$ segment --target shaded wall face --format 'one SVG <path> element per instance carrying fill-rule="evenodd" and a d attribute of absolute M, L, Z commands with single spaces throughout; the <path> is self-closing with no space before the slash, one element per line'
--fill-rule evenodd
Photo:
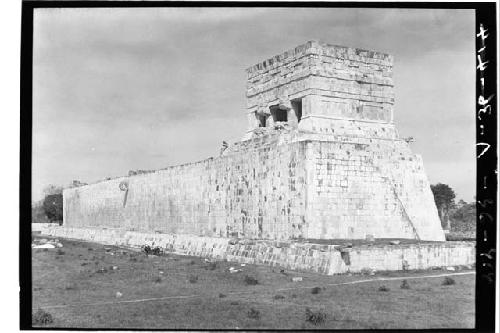
<path fill-rule="evenodd" d="M 64 191 L 64 224 L 71 227 L 88 226 L 122 228 L 130 230 L 142 230 L 199 235 L 234 236 L 253 238 L 285 239 L 303 236 L 306 229 L 304 217 L 305 205 L 305 152 L 303 143 L 292 144 L 244 152 L 191 164 L 173 167 L 153 173 L 116 179 Z M 128 182 L 128 192 L 120 189 L 120 182 Z"/>

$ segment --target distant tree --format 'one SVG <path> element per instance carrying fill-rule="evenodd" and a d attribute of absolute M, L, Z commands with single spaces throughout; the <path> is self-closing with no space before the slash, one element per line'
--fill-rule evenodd
<path fill-rule="evenodd" d="M 451 227 L 451 231 L 463 233 L 467 233 L 473 237 L 475 235 L 476 231 L 477 218 L 476 215 L 476 205 L 475 201 L 470 203 L 466 203 L 462 205 L 457 205 L 457 208 L 452 210 L 450 213 Z"/>
<path fill-rule="evenodd" d="M 452 188 L 445 184 L 439 183 L 434 185 L 431 185 L 431 189 L 433 193 L 435 202 L 442 225 L 445 229 L 450 230 L 450 226 L 449 213 L 451 209 L 456 205 L 454 201 L 456 196 Z"/>
<path fill-rule="evenodd" d="M 63 221 L 63 199 L 62 192 L 58 194 L 50 194 L 45 196 L 43 203 L 43 209 L 46 215 L 50 222 L 59 222 Z"/>
<path fill-rule="evenodd" d="M 45 213 L 43 206 L 43 198 L 42 200 L 35 202 L 32 203 L 31 215 L 32 219 L 32 223 L 48 223 L 49 221 Z"/>

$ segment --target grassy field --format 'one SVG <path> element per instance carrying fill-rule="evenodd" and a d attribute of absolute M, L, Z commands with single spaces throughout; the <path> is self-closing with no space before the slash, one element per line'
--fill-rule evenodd
<path fill-rule="evenodd" d="M 233 329 L 318 329 L 441 328 L 472 328 L 474 324 L 474 274 L 452 276 L 454 284 L 443 285 L 444 277 L 418 278 L 426 275 L 447 273 L 442 271 L 384 273 L 372 276 L 354 275 L 323 276 L 318 274 L 282 271 L 277 267 L 246 265 L 228 262 L 209 263 L 201 258 L 174 255 L 150 256 L 128 249 L 60 239 L 63 245 L 60 249 L 33 249 L 33 313 L 41 309 L 52 317 L 36 315 L 38 319 L 46 318 L 47 323 L 33 324 L 40 327 L 111 328 Z M 407 279 L 409 289 L 401 289 L 402 279 Z M 229 266 L 243 270 L 236 273 L 229 273 Z M 292 282 L 292 277 L 304 277 L 302 282 Z M 397 278 L 389 281 L 376 281 L 381 278 Z M 368 279 L 373 281 L 348 284 L 352 282 Z"/>

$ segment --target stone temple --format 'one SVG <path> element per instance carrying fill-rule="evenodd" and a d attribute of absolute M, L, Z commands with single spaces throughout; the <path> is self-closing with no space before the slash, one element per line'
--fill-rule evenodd
<path fill-rule="evenodd" d="M 445 240 L 421 157 L 412 152 L 407 140 L 400 138 L 394 124 L 394 86 L 392 77 L 393 59 L 390 55 L 372 51 L 330 45 L 315 41 L 311 41 L 259 63 L 247 69 L 247 114 L 248 128 L 241 141 L 229 145 L 218 157 L 128 177 L 122 177 L 64 190 L 64 227 L 89 228 L 94 227 L 195 236 L 270 240 L 398 238 L 432 241 Z"/>

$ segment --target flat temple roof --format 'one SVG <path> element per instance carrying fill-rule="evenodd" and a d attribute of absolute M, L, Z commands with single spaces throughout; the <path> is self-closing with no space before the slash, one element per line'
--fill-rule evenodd
<path fill-rule="evenodd" d="M 306 51 L 313 48 L 330 49 L 334 49 L 346 55 L 359 56 L 380 60 L 387 65 L 392 65 L 393 60 L 393 56 L 387 53 L 343 46 L 334 45 L 315 40 L 311 40 L 294 48 L 260 62 L 246 69 L 247 73 L 250 73 L 267 68 L 275 63 L 283 61 L 298 54 L 306 54 Z"/>

